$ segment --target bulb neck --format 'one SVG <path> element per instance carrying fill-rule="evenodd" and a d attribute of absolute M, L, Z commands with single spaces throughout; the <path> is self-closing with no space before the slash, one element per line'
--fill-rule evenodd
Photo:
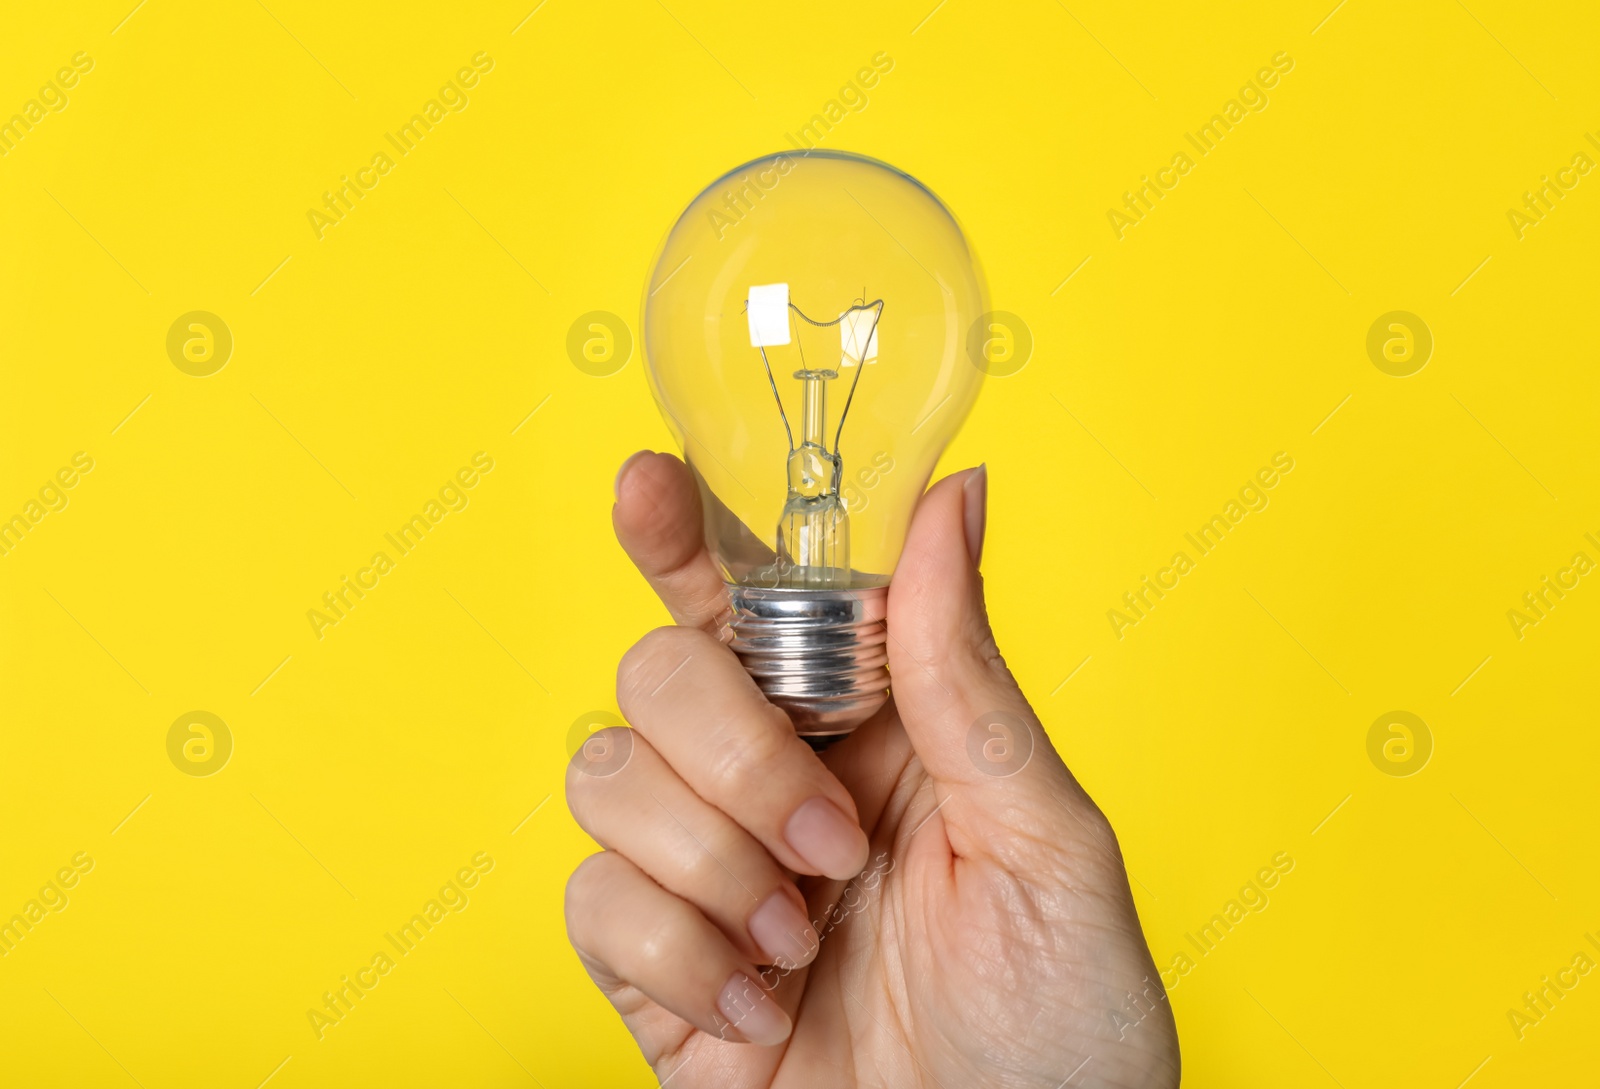
<path fill-rule="evenodd" d="M 732 648 L 769 700 L 788 714 L 798 734 L 819 749 L 848 735 L 886 703 L 889 695 L 887 660 L 887 586 L 846 589 L 810 589 L 757 587 L 729 584 L 728 589 L 732 611 Z"/>

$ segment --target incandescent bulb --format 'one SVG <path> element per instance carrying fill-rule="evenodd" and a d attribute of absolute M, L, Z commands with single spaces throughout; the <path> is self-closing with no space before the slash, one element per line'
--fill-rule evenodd
<path fill-rule="evenodd" d="M 884 163 L 845 153 L 816 151 L 759 158 L 712 183 L 679 216 L 654 266 L 643 303 L 644 349 L 653 392 L 696 477 L 704 505 L 707 544 L 729 585 L 734 649 L 768 697 L 789 714 L 798 732 L 819 747 L 853 730 L 888 699 L 886 593 L 914 508 L 938 460 L 976 397 L 984 372 L 967 353 L 968 332 L 985 312 L 985 289 L 975 258 L 951 212 L 921 183 Z"/>

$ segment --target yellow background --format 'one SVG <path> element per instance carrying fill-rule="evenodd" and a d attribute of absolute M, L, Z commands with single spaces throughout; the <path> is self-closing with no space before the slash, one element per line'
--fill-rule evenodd
<path fill-rule="evenodd" d="M 1296 865 L 1254 913 L 1172 991 L 1190 1086 L 1566 1085 L 1587 1074 L 1600 1015 L 1600 976 L 1589 976 L 1519 1041 L 1506 1013 L 1600 931 L 1594 719 L 1600 590 L 1591 574 L 1519 641 L 1505 614 L 1600 533 L 1593 298 L 1600 176 L 1589 176 L 1519 240 L 1506 214 L 1600 130 L 1594 13 L 1576 3 L 1530 7 L 1501 0 L 1191 5 L 906 3 L 761 9 L 730 3 L 402 5 L 98 0 L 9 7 L 0 46 L 0 119 L 12 115 L 80 49 L 95 61 L 69 98 L 0 160 L 0 513 L 10 518 L 79 450 L 96 466 L 1 562 L 0 917 L 9 917 L 80 850 L 96 862 L 69 900 L 0 961 L 0 1083 L 33 1086 L 576 1085 L 652 1085 L 628 1038 L 565 946 L 560 909 L 564 876 L 589 849 L 560 798 L 566 732 L 581 714 L 613 707 L 613 663 L 662 613 L 613 542 L 608 515 L 613 471 L 634 448 L 668 443 L 635 356 L 609 378 L 581 373 L 564 346 L 578 314 L 610 310 L 634 326 L 650 257 L 679 208 L 722 170 L 779 147 L 880 50 L 896 63 L 822 145 L 868 153 L 913 172 L 955 209 L 983 259 L 995 307 L 1022 317 L 1037 345 L 1021 373 L 990 382 L 944 465 L 990 464 L 991 520 L 985 566 L 998 637 L 1059 747 L 1121 833 L 1146 934 L 1162 967 L 1278 851 Z M 305 1015 L 480 850 L 496 862 L 470 899 L 320 1041 Z M 495 60 L 470 99 L 319 241 L 305 214 L 480 50 Z M 1120 640 L 1105 615 L 1280 450 L 1296 460 L 1270 499 Z M 496 465 L 428 538 L 319 641 L 305 615 L 480 450 Z M 1281 50 L 1296 64 L 1238 129 L 1119 241 L 1106 214 Z M 205 379 L 179 372 L 164 347 L 173 319 L 195 309 L 220 316 L 236 341 L 227 367 Z M 1425 320 L 1437 346 L 1419 374 L 1390 378 L 1367 358 L 1367 329 L 1393 309 Z M 236 748 L 215 776 L 182 775 L 165 749 L 172 721 L 199 708 L 227 722 Z M 1427 722 L 1435 749 L 1421 773 L 1397 779 L 1367 757 L 1368 726 L 1397 708 Z"/>

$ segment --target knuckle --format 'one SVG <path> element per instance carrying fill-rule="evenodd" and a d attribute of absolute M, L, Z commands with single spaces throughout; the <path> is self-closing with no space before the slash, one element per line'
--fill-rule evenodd
<path fill-rule="evenodd" d="M 660 913 L 631 938 L 625 958 L 627 977 L 631 980 L 670 978 L 677 973 L 678 963 L 686 951 L 692 947 L 696 934 L 685 911 L 675 906 Z"/>
<path fill-rule="evenodd" d="M 595 791 L 599 784 L 594 777 L 586 774 L 579 768 L 579 757 L 574 757 L 567 766 L 565 777 L 565 795 L 568 808 L 575 821 L 586 831 L 591 831 L 590 818 Z"/>
<path fill-rule="evenodd" d="M 698 836 L 698 847 L 683 865 L 680 881 L 682 893 L 690 900 L 701 903 L 722 901 L 730 896 L 742 895 L 741 885 L 749 886 L 756 878 L 745 871 L 750 868 L 742 863 L 742 852 L 736 835 L 730 832 L 723 835 Z"/>
<path fill-rule="evenodd" d="M 615 859 L 607 852 L 600 852 L 583 859 L 567 880 L 564 897 L 564 914 L 569 940 L 580 952 L 589 953 L 596 935 L 593 928 L 595 915 L 594 905 L 602 900 L 605 889 L 610 883 Z"/>
<path fill-rule="evenodd" d="M 625 771 L 638 741 L 633 730 L 625 725 L 603 727 L 588 735 L 573 749 L 568 762 L 566 774 L 569 788 L 575 783 L 610 777 Z"/>
<path fill-rule="evenodd" d="M 587 830 L 585 815 L 584 800 L 588 787 L 585 776 L 578 772 L 574 764 L 570 761 L 565 774 L 564 793 L 566 802 L 570 813 L 576 822 Z"/>
<path fill-rule="evenodd" d="M 715 642 L 708 634 L 695 629 L 671 626 L 658 628 L 646 634 L 624 654 L 618 666 L 617 681 L 617 697 L 625 717 L 631 718 L 630 709 L 642 706 L 665 685 L 667 681 L 697 653 Z"/>
<path fill-rule="evenodd" d="M 594 731 L 573 754 L 565 771 L 565 795 L 569 810 L 577 823 L 593 837 L 605 844 L 605 832 L 616 828 L 618 819 L 607 819 L 622 798 L 638 790 L 641 776 L 648 778 L 648 772 L 637 766 L 636 759 L 641 751 L 649 749 L 648 743 L 627 726 L 616 726 Z M 645 754 L 653 760 L 653 751 Z"/>
<path fill-rule="evenodd" d="M 1113 861 L 1119 866 L 1123 864 L 1123 855 L 1119 840 L 1109 819 L 1097 804 L 1089 800 L 1081 816 L 1093 842 Z"/>
<path fill-rule="evenodd" d="M 697 899 L 706 899 L 708 890 L 716 889 L 720 883 L 721 869 L 707 852 L 697 852 L 684 867 L 678 880 L 683 893 Z"/>
<path fill-rule="evenodd" d="M 707 746 L 707 772 L 709 779 L 720 792 L 739 793 L 764 783 L 789 755 L 790 742 L 795 736 L 786 721 L 780 726 L 770 715 L 759 729 L 734 730 L 725 725 L 714 733 Z"/>

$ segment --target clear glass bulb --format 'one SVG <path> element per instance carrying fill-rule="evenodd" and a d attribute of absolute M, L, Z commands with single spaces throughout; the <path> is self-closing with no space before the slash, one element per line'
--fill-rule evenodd
<path fill-rule="evenodd" d="M 920 182 L 884 163 L 841 152 L 771 155 L 736 169 L 708 186 L 678 218 L 654 266 L 643 303 L 643 345 L 653 392 L 697 479 L 705 509 L 707 544 L 730 586 L 735 649 L 771 699 L 789 712 L 799 732 L 822 743 L 849 732 L 887 699 L 885 596 L 912 514 L 939 457 L 975 400 L 984 372 L 968 353 L 969 334 L 987 306 L 979 264 L 950 211 Z"/>

